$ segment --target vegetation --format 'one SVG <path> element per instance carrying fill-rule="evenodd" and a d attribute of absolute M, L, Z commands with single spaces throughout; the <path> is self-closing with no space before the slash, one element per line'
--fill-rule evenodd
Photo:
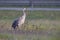
<path fill-rule="evenodd" d="M 50 33 L 52 34 L 46 34 L 42 33 L 44 34 L 0 34 L 0 40 L 60 40 L 60 36 L 55 33 L 56 34 L 52 33 L 54 34 Z"/>
<path fill-rule="evenodd" d="M 27 14 L 27 19 L 49 19 L 54 20 L 52 19 L 56 20 L 60 19 L 60 11 L 29 11 L 27 12 L 28 16 Z M 0 13 L 0 19 L 11 19 L 9 20 L 14 19 L 20 17 L 22 15 L 22 11 L 16 11 L 12 10 L 14 11 L 10 10 L 1 10 Z"/>
<path fill-rule="evenodd" d="M 1 31 L 2 29 L 2 31 L 6 31 L 8 32 L 1 33 L 0 34 L 0 40 L 15 40 L 13 39 L 17 40 L 15 39 L 20 40 L 60 40 L 60 33 L 59 35 L 60 31 L 60 11 L 40 11 L 42 10 L 36 11 L 28 11 L 27 14 L 28 14 L 24 25 L 21 27 L 21 30 L 25 31 L 29 31 L 33 32 L 36 31 L 38 33 L 35 34 L 36 33 L 32 34 L 34 33 L 28 34 L 30 33 L 26 34 L 17 34 L 9 33 L 8 31 L 11 30 L 11 25 L 14 19 L 20 17 L 22 15 L 22 11 L 6 10 L 0 10 L 0 33 Z M 39 31 L 41 33 L 38 34 Z"/>

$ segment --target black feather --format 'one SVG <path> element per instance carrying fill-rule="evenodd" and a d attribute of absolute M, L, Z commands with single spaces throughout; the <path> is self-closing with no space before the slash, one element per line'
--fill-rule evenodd
<path fill-rule="evenodd" d="M 12 26 L 15 30 L 16 27 L 18 27 L 18 19 L 16 20 L 14 20 L 12 24 Z"/>

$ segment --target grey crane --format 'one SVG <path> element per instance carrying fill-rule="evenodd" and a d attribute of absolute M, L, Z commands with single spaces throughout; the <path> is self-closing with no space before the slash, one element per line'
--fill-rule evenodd
<path fill-rule="evenodd" d="M 24 24 L 26 16 L 26 11 L 25 13 L 26 9 L 27 8 L 23 8 L 23 15 L 20 17 L 14 20 L 12 24 L 12 28 L 15 29 L 18 27 L 19 29 L 22 25 L 23 24 Z"/>

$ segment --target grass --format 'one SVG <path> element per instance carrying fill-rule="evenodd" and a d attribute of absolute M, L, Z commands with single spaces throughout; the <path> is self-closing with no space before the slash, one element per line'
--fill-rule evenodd
<path fill-rule="evenodd" d="M 59 35 L 58 37 L 55 33 L 55 35 L 51 35 L 41 34 L 12 34 L 14 35 L 10 34 L 0 34 L 0 39 L 3 40 L 60 40 L 59 36 L 60 37 Z"/>
<path fill-rule="evenodd" d="M 32 27 L 32 26 L 38 26 L 38 28 L 40 27 L 41 28 L 43 27 L 43 28 L 46 28 L 47 27 L 47 29 L 51 26 L 53 26 L 53 27 L 56 26 L 57 27 L 57 26 L 59 27 L 60 25 L 59 24 L 60 22 L 59 20 L 60 20 L 60 11 L 41 11 L 40 9 L 39 11 L 27 11 L 27 13 L 28 14 L 26 18 L 26 23 L 28 21 L 28 23 L 26 24 L 27 26 Z M 22 11 L 14 11 L 14 10 L 0 10 L 0 19 L 1 21 L 0 21 L 0 26 L 2 26 L 3 25 L 4 26 L 5 25 L 7 27 L 10 26 L 13 20 L 19 17 L 22 15 Z M 33 27 L 34 29 L 36 29 L 36 27 L 35 28 Z M 41 18 L 42 20 L 40 20 Z M 36 20 L 36 19 L 38 19 Z M 28 20 L 29 20 L 29 21 Z M 2 24 L 1 24 L 2 23 Z M 58 23 L 58 24 L 57 24 Z M 32 28 L 31 29 L 32 29 Z"/>
<path fill-rule="evenodd" d="M 29 11 L 27 12 L 28 16 L 27 14 L 27 19 L 49 19 L 56 20 L 60 19 L 60 11 L 44 11 L 38 10 L 40 11 Z M 14 19 L 21 16 L 22 15 L 22 11 L 18 11 L 10 10 L 1 10 L 0 13 L 0 19 Z"/>
<path fill-rule="evenodd" d="M 27 26 L 27 29 L 34 29 L 35 30 L 36 29 L 44 28 L 45 29 L 45 28 L 48 29 L 49 27 L 55 27 L 56 26 L 57 27 L 57 26 L 59 27 L 60 26 L 59 23 L 60 23 L 59 19 L 60 20 L 60 11 L 41 11 L 40 9 L 39 11 L 27 11 L 27 13 L 28 14 L 26 18 L 26 23 L 25 23 L 25 26 Z M 15 19 L 19 17 L 22 15 L 22 11 L 14 11 L 14 10 L 0 10 L 0 26 L 5 28 L 4 26 L 6 26 L 8 28 L 8 25 L 10 28 L 11 24 L 13 21 Z M 1 23 L 3 23 L 1 24 Z M 28 22 L 28 23 L 27 22 Z M 26 23 L 27 23 L 27 24 Z M 38 27 L 37 26 L 38 26 Z"/>
<path fill-rule="evenodd" d="M 28 13 L 25 23 L 21 28 L 21 30 L 26 31 L 32 31 L 41 32 L 41 34 L 35 33 L 37 34 L 33 33 L 35 34 L 30 33 L 32 34 L 17 34 L 15 35 L 11 33 L 10 34 L 5 32 L 4 33 L 0 33 L 0 40 L 15 40 L 13 39 L 17 40 L 15 39 L 20 40 L 60 40 L 60 11 L 44 11 L 38 10 L 40 11 L 30 11 L 26 12 Z M 1 30 L 6 31 L 4 30 L 8 31 L 6 30 L 11 30 L 11 26 L 14 19 L 20 17 L 22 15 L 22 11 L 6 10 L 0 10 L 0 32 Z"/>
<path fill-rule="evenodd" d="M 8 34 L 1 34 L 0 32 L 0 40 L 11 40 L 9 39 L 13 38 L 13 36 Z"/>

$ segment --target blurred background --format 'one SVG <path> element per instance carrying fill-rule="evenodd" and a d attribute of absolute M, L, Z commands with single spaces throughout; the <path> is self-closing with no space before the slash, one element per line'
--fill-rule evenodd
<path fill-rule="evenodd" d="M 0 0 L 0 40 L 60 40 L 60 0 Z M 23 12 L 22 10 L 23 8 L 27 8 L 27 14 L 28 14 L 25 21 L 24 25 L 21 27 L 20 32 L 19 30 L 14 32 L 11 28 L 13 28 L 11 26 L 14 20 L 15 19 L 21 16 Z"/>
<path fill-rule="evenodd" d="M 0 7 L 31 7 L 36 8 L 34 7 L 38 8 L 36 7 L 41 8 L 39 7 L 46 8 L 60 8 L 60 0 L 0 0 Z"/>

